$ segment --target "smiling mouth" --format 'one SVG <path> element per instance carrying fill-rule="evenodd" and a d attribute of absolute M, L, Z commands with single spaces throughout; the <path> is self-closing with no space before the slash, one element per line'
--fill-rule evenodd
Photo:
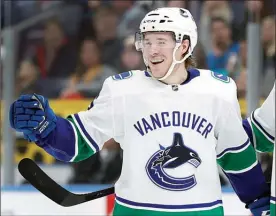
<path fill-rule="evenodd" d="M 164 60 L 157 62 L 153 62 L 151 61 L 152 64 L 155 65 L 159 64 L 165 61 Z"/>

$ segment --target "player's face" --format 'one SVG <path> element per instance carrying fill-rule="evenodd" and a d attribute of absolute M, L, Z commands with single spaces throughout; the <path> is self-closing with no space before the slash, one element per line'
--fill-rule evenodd
<path fill-rule="evenodd" d="M 222 22 L 221 21 L 217 21 L 212 24 L 212 33 L 213 39 L 216 43 L 220 45 L 220 44 L 224 44 L 228 42 L 230 40 L 231 32 L 228 26 Z"/>
<path fill-rule="evenodd" d="M 159 78 L 165 76 L 171 65 L 173 60 L 172 56 L 175 45 L 175 41 L 171 33 L 167 32 L 148 32 L 144 34 L 143 45 L 143 52 L 144 58 L 148 61 L 148 65 L 154 77 Z"/>

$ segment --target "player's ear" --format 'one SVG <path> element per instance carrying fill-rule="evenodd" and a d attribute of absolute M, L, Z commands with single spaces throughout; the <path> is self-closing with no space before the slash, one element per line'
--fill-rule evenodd
<path fill-rule="evenodd" d="M 187 51 L 189 47 L 189 43 L 190 43 L 188 39 L 186 39 L 182 41 L 181 48 L 181 54 L 184 55 Z"/>

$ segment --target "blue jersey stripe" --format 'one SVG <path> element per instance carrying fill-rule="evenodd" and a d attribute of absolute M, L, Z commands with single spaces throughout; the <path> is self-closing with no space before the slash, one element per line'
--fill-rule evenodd
<path fill-rule="evenodd" d="M 74 114 L 74 116 L 77 121 L 77 122 L 79 125 L 82 131 L 86 137 L 90 142 L 98 153 L 99 150 L 99 146 L 98 145 L 92 138 L 86 130 L 83 125 L 78 115 L 79 114 Z"/>
<path fill-rule="evenodd" d="M 123 203 L 134 206 L 141 207 L 151 208 L 162 209 L 194 209 L 198 208 L 211 207 L 220 204 L 222 204 L 222 200 L 218 200 L 213 202 L 207 203 L 190 204 L 182 205 L 166 205 L 160 204 L 144 203 L 132 202 L 134 201 L 127 200 L 123 198 L 116 196 L 116 200 L 117 200 Z"/>
<path fill-rule="evenodd" d="M 272 140 L 274 141 L 275 139 L 273 136 L 268 133 L 256 119 L 254 115 L 255 111 L 252 113 L 252 119 L 255 124 L 258 125 L 258 126 L 266 136 L 267 136 Z"/>
<path fill-rule="evenodd" d="M 219 154 L 218 153 L 217 158 L 221 157 L 221 156 L 229 151 L 237 151 L 243 148 L 247 145 L 248 145 L 248 144 L 250 140 L 248 138 L 247 141 L 243 144 L 239 146 L 230 148 L 228 148 L 223 151 Z"/>
<path fill-rule="evenodd" d="M 244 119 L 243 122 L 243 127 L 247 134 L 249 138 L 251 143 L 254 144 L 253 133 L 250 125 L 247 119 Z"/>

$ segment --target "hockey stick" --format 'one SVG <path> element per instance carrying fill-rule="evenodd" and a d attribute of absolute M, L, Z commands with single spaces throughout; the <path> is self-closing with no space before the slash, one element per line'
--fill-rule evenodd
<path fill-rule="evenodd" d="M 52 179 L 43 171 L 41 169 L 34 161 L 28 158 L 25 158 L 20 161 L 18 165 L 18 169 L 22 176 L 32 185 L 43 194 L 50 199 L 56 203 L 62 206 L 67 207 L 74 206 L 86 202 L 106 196 L 114 193 L 114 187 L 112 187 L 98 191 L 85 194 L 76 194 L 69 191 L 64 188 L 58 184 Z"/>

